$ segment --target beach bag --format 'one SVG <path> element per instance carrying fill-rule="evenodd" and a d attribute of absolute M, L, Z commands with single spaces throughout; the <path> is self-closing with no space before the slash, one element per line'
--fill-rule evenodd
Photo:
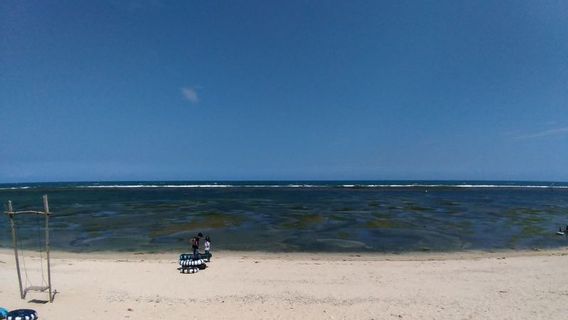
<path fill-rule="evenodd" d="M 18 309 L 16 310 L 10 311 L 7 316 L 7 320 L 34 320 L 39 319 L 35 310 L 27 309 Z"/>

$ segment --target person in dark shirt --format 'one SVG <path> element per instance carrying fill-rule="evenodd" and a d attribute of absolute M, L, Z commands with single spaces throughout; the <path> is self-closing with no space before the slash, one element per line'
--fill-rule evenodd
<path fill-rule="evenodd" d="M 200 240 L 203 236 L 203 235 L 200 231 L 196 236 L 191 239 L 191 243 L 193 251 L 193 258 L 195 259 L 199 259 L 199 250 Z"/>

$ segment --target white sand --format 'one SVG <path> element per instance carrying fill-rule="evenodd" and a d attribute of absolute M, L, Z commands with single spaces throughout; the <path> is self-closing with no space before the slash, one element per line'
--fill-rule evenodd
<path fill-rule="evenodd" d="M 53 304 L 29 302 L 33 299 L 46 300 L 47 294 L 31 292 L 25 301 L 19 298 L 14 258 L 11 251 L 0 249 L 0 306 L 10 309 L 32 308 L 38 311 L 41 319 L 253 319 L 566 319 L 568 315 L 568 248 L 554 251 L 528 252 L 385 255 L 277 254 L 233 252 L 217 252 L 208 269 L 195 274 L 180 274 L 177 270 L 177 254 L 141 255 L 54 253 L 52 260 L 52 282 L 58 293 Z M 38 264 L 28 255 L 26 262 L 29 276 L 38 275 Z"/>

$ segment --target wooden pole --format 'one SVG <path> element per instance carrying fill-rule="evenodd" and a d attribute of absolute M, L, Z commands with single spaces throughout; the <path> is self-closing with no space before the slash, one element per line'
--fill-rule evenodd
<path fill-rule="evenodd" d="M 49 215 L 50 215 L 47 195 L 43 195 L 43 200 L 45 215 L 45 234 L 46 240 L 45 238 L 46 243 L 45 244 L 46 247 L 47 261 L 48 285 L 49 289 L 49 303 L 53 302 L 52 291 L 51 279 L 50 266 L 50 261 L 49 240 Z"/>
<path fill-rule="evenodd" d="M 15 256 L 19 286 L 20 291 L 21 299 L 24 299 L 24 291 L 23 291 L 21 275 L 19 263 L 19 258 L 17 246 L 17 240 L 15 227 L 14 222 L 14 214 L 13 210 L 12 203 L 11 201 L 8 201 L 8 214 L 10 218 L 11 227 L 13 244 Z"/>

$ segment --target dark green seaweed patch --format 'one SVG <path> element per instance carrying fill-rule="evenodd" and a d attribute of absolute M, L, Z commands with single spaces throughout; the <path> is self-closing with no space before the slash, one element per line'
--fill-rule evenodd
<path fill-rule="evenodd" d="M 290 206 L 289 209 L 293 210 L 304 211 L 302 210 L 307 210 L 308 208 L 304 206 L 300 205 L 292 205 L 294 206 Z"/>
<path fill-rule="evenodd" d="M 367 204 L 369 205 L 367 206 L 372 207 L 376 208 L 381 206 L 381 203 L 378 201 L 372 201 Z"/>
<path fill-rule="evenodd" d="M 340 239 L 346 240 L 350 238 L 350 234 L 349 233 L 344 231 L 341 231 L 337 233 L 337 237 Z"/>
<path fill-rule="evenodd" d="M 235 227 L 240 225 L 244 222 L 245 218 L 241 216 L 237 216 L 214 212 L 202 212 L 195 216 L 191 221 L 182 223 L 169 224 L 157 230 L 153 230 L 150 234 L 151 237 L 158 237 L 185 231 L 209 229 L 220 229 L 230 227 Z"/>
<path fill-rule="evenodd" d="M 504 215 L 514 218 L 516 217 L 520 217 L 524 215 L 538 215 L 543 213 L 543 211 L 541 210 L 536 209 L 532 208 L 510 208 L 504 212 Z"/>
<path fill-rule="evenodd" d="M 431 209 L 417 205 L 413 204 L 415 205 L 409 205 L 405 208 L 408 210 L 413 211 L 427 211 Z"/>
<path fill-rule="evenodd" d="M 387 213 L 382 211 L 374 211 L 373 213 L 372 211 L 372 216 L 377 217 L 383 218 L 388 217 L 391 215 Z"/>
<path fill-rule="evenodd" d="M 379 218 L 368 221 L 366 224 L 366 227 L 371 228 L 394 228 L 401 227 L 401 225 L 397 222 L 390 219 L 382 218 Z"/>
<path fill-rule="evenodd" d="M 473 228 L 474 224 L 470 221 L 452 221 L 442 222 L 442 221 L 436 226 L 445 232 L 453 234 L 458 233 L 463 236 L 473 236 L 475 233 Z"/>
<path fill-rule="evenodd" d="M 541 224 L 546 221 L 545 216 L 543 216 L 544 211 L 533 208 L 512 208 L 504 211 L 505 216 L 511 219 L 511 224 L 517 227 L 519 231 L 511 237 L 509 244 L 511 247 L 515 247 L 519 241 L 528 237 L 544 237 L 550 234 L 550 231 L 542 226 Z"/>
<path fill-rule="evenodd" d="M 512 236 L 508 243 L 511 248 L 517 247 L 518 242 L 529 237 L 544 237 L 550 234 L 549 230 L 547 230 L 539 226 L 531 224 L 522 225 L 520 231 Z"/>
<path fill-rule="evenodd" d="M 453 201 L 447 200 L 443 200 L 439 202 L 441 205 L 446 206 L 459 206 L 460 204 L 460 203 Z"/>
<path fill-rule="evenodd" d="M 321 215 L 317 214 L 303 214 L 305 215 L 300 215 L 296 217 L 293 221 L 287 222 L 282 224 L 283 227 L 289 229 L 305 229 L 314 225 L 316 225 L 320 224 L 324 222 L 324 218 Z"/>
<path fill-rule="evenodd" d="M 531 235 L 529 236 L 545 235 L 549 233 L 548 231 L 541 227 L 536 225 L 530 224 L 531 225 L 526 225 L 522 226 L 522 228 L 521 232 L 524 236 Z"/>
<path fill-rule="evenodd" d="M 102 230 L 106 227 L 104 223 L 91 223 L 89 224 L 84 224 L 82 227 L 83 230 L 90 233 L 95 232 Z"/>
<path fill-rule="evenodd" d="M 333 214 L 329 216 L 329 219 L 335 221 L 341 221 L 339 222 L 350 221 L 354 219 L 350 216 L 345 214 Z"/>

